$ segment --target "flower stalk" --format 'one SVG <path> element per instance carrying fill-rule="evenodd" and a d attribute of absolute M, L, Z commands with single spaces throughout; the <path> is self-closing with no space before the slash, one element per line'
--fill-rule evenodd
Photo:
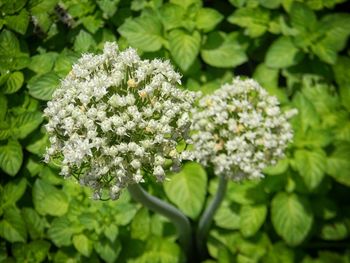
<path fill-rule="evenodd" d="M 164 216 L 172 222 L 175 226 L 178 232 L 179 236 L 179 241 L 180 245 L 188 258 L 191 258 L 192 248 L 192 231 L 191 226 L 189 220 L 183 213 L 173 206 L 153 196 L 148 193 L 138 184 L 131 184 L 128 186 L 128 190 L 134 200 L 139 202 L 143 205 L 151 210 Z"/>
<path fill-rule="evenodd" d="M 219 176 L 219 184 L 215 195 L 213 199 L 209 205 L 207 207 L 203 213 L 199 221 L 196 236 L 196 245 L 197 251 L 201 258 L 205 258 L 206 253 L 207 253 L 206 249 L 206 245 L 208 234 L 213 218 L 223 199 L 225 195 L 227 187 L 227 179 L 223 176 Z"/>

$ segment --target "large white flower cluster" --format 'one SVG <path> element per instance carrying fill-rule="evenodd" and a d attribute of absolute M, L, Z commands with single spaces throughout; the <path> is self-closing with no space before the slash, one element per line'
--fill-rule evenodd
<path fill-rule="evenodd" d="M 235 78 L 231 84 L 226 84 L 212 94 L 204 97 L 199 101 L 199 106 L 193 110 L 193 128 L 196 132 L 192 136 L 194 147 L 194 152 L 195 158 L 204 165 L 208 165 L 213 166 L 214 172 L 218 175 L 222 175 L 234 180 L 249 179 L 262 177 L 262 171 L 266 166 L 275 164 L 277 160 L 283 156 L 288 143 L 292 140 L 293 135 L 291 126 L 287 120 L 297 112 L 295 110 L 291 110 L 284 113 L 281 112 L 277 98 L 268 94 L 257 82 L 251 79 L 243 80 Z"/>
<path fill-rule="evenodd" d="M 179 151 L 177 146 L 180 141 L 188 142 L 188 136 L 190 124 L 189 113 L 196 97 L 195 93 L 182 90 L 177 87 L 181 83 L 179 74 L 175 72 L 169 61 L 153 60 L 141 60 L 133 48 L 120 52 L 116 43 L 106 43 L 102 55 L 84 54 L 73 67 L 69 75 L 64 79 L 54 93 L 44 112 L 48 119 L 46 127 L 51 144 L 47 151 L 45 158 L 47 162 L 52 158 L 60 158 L 62 162 L 61 174 L 66 177 L 73 175 L 79 178 L 80 183 L 92 188 L 96 199 L 100 198 L 103 190 L 109 191 L 110 197 L 114 199 L 118 197 L 120 190 L 130 184 L 142 181 L 145 174 L 153 174 L 158 181 L 163 181 L 165 176 L 165 170 L 172 165 L 173 169 L 177 168 L 185 157 L 191 157 L 188 151 Z"/>

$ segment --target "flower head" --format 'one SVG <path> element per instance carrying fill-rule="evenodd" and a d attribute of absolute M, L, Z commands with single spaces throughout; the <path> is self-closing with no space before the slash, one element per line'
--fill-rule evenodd
<path fill-rule="evenodd" d="M 67 177 L 71 175 L 78 177 L 81 184 L 89 186 L 95 190 L 94 197 L 100 197 L 102 190 L 107 189 L 112 198 L 117 198 L 121 189 L 125 188 L 128 184 L 137 183 L 143 180 L 145 173 L 153 174 L 158 181 L 163 181 L 166 170 L 170 163 L 178 164 L 184 156 L 189 156 L 188 152 L 178 152 L 177 147 L 180 140 L 188 141 L 187 135 L 190 124 L 189 112 L 196 97 L 195 93 L 182 90 L 177 87 L 181 82 L 179 73 L 175 72 L 169 61 L 153 60 L 141 60 L 134 49 L 130 48 L 124 51 L 119 51 L 116 43 L 106 43 L 102 54 L 97 55 L 89 54 L 84 54 L 73 67 L 72 70 L 55 91 L 44 112 L 48 119 L 46 128 L 50 138 L 51 146 L 47 149 L 45 160 L 49 161 L 53 157 L 61 158 L 62 162 L 61 174 Z"/>
<path fill-rule="evenodd" d="M 237 78 L 230 84 L 226 84 L 212 94 L 203 97 L 199 102 L 199 106 L 193 110 L 193 130 L 195 131 L 192 136 L 194 147 L 194 158 L 204 165 L 212 165 L 216 174 L 225 176 L 236 181 L 245 178 L 257 178 L 262 177 L 262 169 L 271 164 L 275 164 L 277 160 L 283 157 L 287 145 L 292 139 L 293 135 L 291 126 L 287 120 L 295 114 L 295 110 L 282 113 L 277 98 L 271 96 L 255 81 L 251 79 L 243 80 Z"/>

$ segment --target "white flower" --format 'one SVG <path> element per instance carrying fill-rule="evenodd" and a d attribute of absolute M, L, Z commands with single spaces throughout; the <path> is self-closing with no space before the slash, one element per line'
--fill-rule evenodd
<path fill-rule="evenodd" d="M 196 160 L 200 162 L 204 165 L 211 165 L 217 175 L 222 175 L 235 180 L 240 180 L 244 178 L 260 178 L 262 175 L 261 171 L 268 165 L 274 164 L 279 159 L 283 157 L 284 151 L 289 143 L 292 139 L 293 135 L 291 126 L 288 121 L 296 112 L 293 110 L 282 113 L 279 106 L 278 100 L 274 97 L 269 95 L 258 83 L 251 79 L 243 80 L 237 78 L 230 84 L 226 84 L 212 94 L 204 97 L 199 102 L 199 108 L 192 110 L 193 128 L 194 132 L 191 137 L 193 144 L 193 154 Z"/>
<path fill-rule="evenodd" d="M 178 167 L 182 159 L 192 156 L 187 153 L 181 154 L 176 146 L 181 141 L 188 140 L 187 136 L 190 124 L 189 113 L 196 97 L 195 93 L 179 89 L 180 75 L 175 72 L 169 61 L 155 60 L 141 60 L 134 49 L 130 48 L 121 52 L 115 43 L 106 43 L 102 55 L 84 54 L 72 68 L 72 70 L 55 91 L 44 112 L 48 119 L 46 127 L 51 144 L 45 156 L 47 162 L 56 157 L 62 159 L 63 164 L 61 174 L 67 177 L 72 174 L 78 176 L 81 183 L 90 187 L 95 191 L 94 198 L 101 198 L 105 190 L 109 191 L 110 197 L 114 199 L 118 197 L 121 190 L 130 184 L 144 181 L 144 175 L 155 176 L 158 181 L 163 181 L 168 166 L 168 161 L 172 161 L 174 167 Z"/>

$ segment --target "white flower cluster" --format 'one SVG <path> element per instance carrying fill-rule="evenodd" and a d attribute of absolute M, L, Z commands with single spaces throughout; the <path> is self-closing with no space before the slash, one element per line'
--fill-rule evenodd
<path fill-rule="evenodd" d="M 54 93 L 44 112 L 48 119 L 46 127 L 51 144 L 46 153 L 45 159 L 46 163 L 52 158 L 60 158 L 62 162 L 61 174 L 66 177 L 73 175 L 78 178 L 81 184 L 89 186 L 95 191 L 94 198 L 99 199 L 103 190 L 107 189 L 112 199 L 118 198 L 120 190 L 130 184 L 142 181 L 145 174 L 153 174 L 159 182 L 164 180 L 166 167 L 178 168 L 183 158 L 192 156 L 189 152 L 176 150 L 180 141 L 189 142 L 188 136 L 190 124 L 189 114 L 197 94 L 179 89 L 177 85 L 181 83 L 179 74 L 175 72 L 169 61 L 153 60 L 141 60 L 133 48 L 120 52 L 116 43 L 106 43 L 102 55 L 84 54 L 73 67 L 69 75 L 64 79 Z"/>
<path fill-rule="evenodd" d="M 237 78 L 230 84 L 226 84 L 212 94 L 204 97 L 199 101 L 199 106 L 193 110 L 193 128 L 195 132 L 192 136 L 195 158 L 205 166 L 209 165 L 213 166 L 215 174 L 222 175 L 234 180 L 249 179 L 262 177 L 262 169 L 271 164 L 275 164 L 278 159 L 283 157 L 285 148 L 292 139 L 293 135 L 291 126 L 287 120 L 297 112 L 294 110 L 282 113 L 280 109 L 278 100 L 274 97 L 269 95 L 257 82 L 251 79 L 243 80 Z"/>

